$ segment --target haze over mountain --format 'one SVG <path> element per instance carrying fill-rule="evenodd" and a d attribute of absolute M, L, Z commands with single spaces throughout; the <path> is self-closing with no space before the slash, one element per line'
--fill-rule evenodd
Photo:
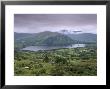
<path fill-rule="evenodd" d="M 66 35 L 72 39 L 77 41 L 85 43 L 83 42 L 96 42 L 97 40 L 97 35 L 92 33 L 82 33 L 82 31 L 78 30 L 73 31 L 65 30 L 65 29 L 58 32 L 65 35 Z"/>
<path fill-rule="evenodd" d="M 59 32 L 57 33 L 66 34 L 78 34 L 85 33 L 80 30 L 75 30 L 77 29 L 73 30 L 68 30 L 64 29 L 56 32 Z"/>
<path fill-rule="evenodd" d="M 14 36 L 15 40 L 14 39 L 15 45 L 15 47 L 21 47 L 39 45 L 57 46 L 68 45 L 80 43 L 93 43 L 97 41 L 97 35 L 96 37 L 97 31 L 97 14 L 14 14 L 14 32 L 15 32 Z"/>

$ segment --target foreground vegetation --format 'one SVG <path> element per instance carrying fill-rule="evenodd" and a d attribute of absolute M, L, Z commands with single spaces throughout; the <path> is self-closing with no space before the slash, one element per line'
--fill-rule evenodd
<path fill-rule="evenodd" d="M 82 48 L 74 48 L 68 49 L 70 48 L 64 49 L 59 49 L 47 51 L 40 51 L 36 52 L 26 51 L 21 51 L 15 52 L 14 70 L 14 74 L 17 76 L 96 76 L 97 74 L 97 60 L 96 62 L 97 56 L 97 51 L 95 47 L 86 47 Z"/>

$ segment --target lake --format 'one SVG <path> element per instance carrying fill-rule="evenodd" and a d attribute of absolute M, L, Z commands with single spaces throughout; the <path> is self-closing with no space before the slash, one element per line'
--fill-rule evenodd
<path fill-rule="evenodd" d="M 63 48 L 74 48 L 81 47 L 85 47 L 85 44 L 71 44 L 73 45 L 65 46 L 29 46 L 22 49 L 20 50 L 29 51 L 33 51 L 46 50 L 58 49 Z"/>

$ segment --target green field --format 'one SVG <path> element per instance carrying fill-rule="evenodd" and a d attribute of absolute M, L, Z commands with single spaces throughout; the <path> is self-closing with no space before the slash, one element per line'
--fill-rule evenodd
<path fill-rule="evenodd" d="M 71 48 L 59 49 L 47 51 L 40 51 L 36 52 L 26 51 L 19 51 L 15 52 L 14 57 L 14 72 L 15 76 L 96 76 L 97 74 L 97 51 L 96 47 L 85 47 L 81 48 Z"/>

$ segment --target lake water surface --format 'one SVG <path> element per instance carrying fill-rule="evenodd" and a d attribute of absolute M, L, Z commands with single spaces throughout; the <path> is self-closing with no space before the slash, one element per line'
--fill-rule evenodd
<path fill-rule="evenodd" d="M 71 44 L 73 45 L 65 46 L 29 46 L 22 49 L 20 50 L 29 51 L 33 51 L 46 50 L 58 49 L 63 48 L 74 48 L 81 47 L 85 47 L 85 44 Z"/>

